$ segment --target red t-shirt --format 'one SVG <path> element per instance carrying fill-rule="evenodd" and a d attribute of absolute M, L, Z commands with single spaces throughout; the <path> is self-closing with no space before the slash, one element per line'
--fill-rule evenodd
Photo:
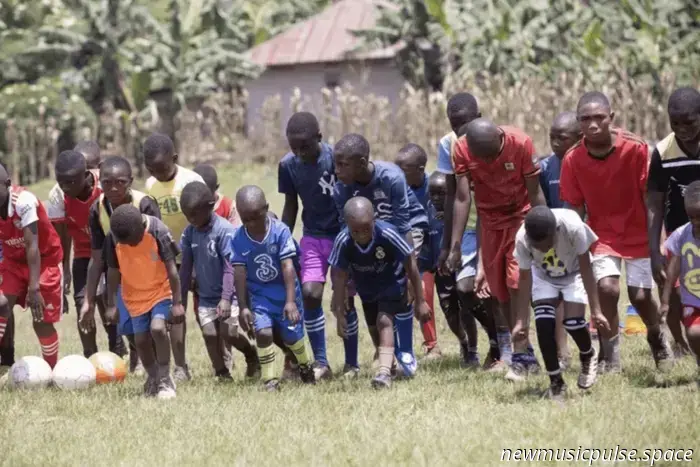
<path fill-rule="evenodd" d="M 237 213 L 233 200 L 225 196 L 219 195 L 217 192 L 217 199 L 215 207 L 215 214 L 229 221 L 233 225 L 237 227 L 241 225 L 240 219 Z"/>
<path fill-rule="evenodd" d="M 517 128 L 502 125 L 501 129 L 504 133 L 504 142 L 502 150 L 498 157 L 490 162 L 471 155 L 465 137 L 460 138 L 456 143 L 453 160 L 454 169 L 456 176 L 467 176 L 472 184 L 477 211 L 481 225 L 485 228 L 493 230 L 503 229 L 520 226 L 522 220 L 531 207 L 525 182 L 527 178 L 539 177 L 540 168 L 535 156 L 534 147 L 531 138 Z"/>
<path fill-rule="evenodd" d="M 33 194 L 22 187 L 11 186 L 9 190 L 9 198 L 6 218 L 0 217 L 0 242 L 2 243 L 3 259 L 22 264 L 27 264 L 26 252 L 23 229 L 29 225 L 36 222 L 38 226 L 38 238 L 42 267 L 59 265 L 62 261 L 63 255 L 60 239 L 50 220 L 44 207 Z"/>
<path fill-rule="evenodd" d="M 73 241 L 73 254 L 74 258 L 90 258 L 91 254 L 91 238 L 89 224 L 89 212 L 93 202 L 101 196 L 102 190 L 99 184 L 99 172 L 96 170 L 90 170 L 93 180 L 93 190 L 90 196 L 87 200 L 83 201 L 76 198 L 67 197 L 57 184 L 54 186 L 49 195 L 49 200 L 47 204 L 47 208 L 48 214 L 52 222 L 61 223 L 65 223 L 69 234 Z"/>
<path fill-rule="evenodd" d="M 647 225 L 647 215 L 645 201 L 647 180 L 649 171 L 649 151 L 645 142 L 637 136 L 619 129 L 611 130 L 616 135 L 614 151 L 602 160 L 590 155 L 583 141 L 578 142 L 567 152 L 562 165 L 560 180 L 560 199 L 576 207 L 585 206 L 588 217 L 588 224 L 600 239 L 592 248 L 593 253 L 599 255 L 610 255 L 623 258 L 645 258 L 649 256 Z"/>

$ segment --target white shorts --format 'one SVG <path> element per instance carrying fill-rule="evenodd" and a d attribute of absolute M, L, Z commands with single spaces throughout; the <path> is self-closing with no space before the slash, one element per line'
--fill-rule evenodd
<path fill-rule="evenodd" d="M 478 253 L 477 236 L 476 231 L 466 230 L 463 236 L 462 243 L 461 269 L 457 275 L 457 281 L 468 278 L 477 276 L 478 260 Z"/>
<path fill-rule="evenodd" d="M 594 255 L 592 258 L 592 267 L 595 279 L 599 281 L 604 278 L 609 277 L 619 277 L 621 273 L 623 260 L 625 265 L 627 286 L 645 289 L 653 289 L 654 283 L 651 268 L 650 258 L 624 259 L 618 257 L 606 255 Z"/>
<path fill-rule="evenodd" d="M 565 302 L 587 304 L 588 302 L 586 293 L 580 272 L 571 277 L 560 280 L 550 278 L 536 268 L 532 268 L 532 302 L 544 300 L 559 299 L 561 296 Z"/>
<path fill-rule="evenodd" d="M 200 306 L 197 311 L 199 320 L 200 327 L 203 327 L 213 322 L 220 320 L 216 307 L 204 307 Z M 233 303 L 231 310 L 231 316 L 223 322 L 234 327 L 237 333 L 239 322 L 239 308 Z"/>

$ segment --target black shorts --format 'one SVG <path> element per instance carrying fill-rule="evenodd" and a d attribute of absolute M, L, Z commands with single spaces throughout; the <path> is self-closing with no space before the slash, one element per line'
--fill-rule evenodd
<path fill-rule="evenodd" d="M 448 319 L 454 316 L 459 317 L 461 306 L 460 300 L 457 292 L 456 279 L 454 274 L 444 276 L 436 272 L 434 276 L 436 288 L 440 305 L 443 312 Z"/>
<path fill-rule="evenodd" d="M 381 300 L 373 302 L 362 302 L 366 322 L 368 326 L 377 326 L 377 319 L 380 312 L 385 313 L 393 317 L 397 315 L 408 311 L 408 304 L 407 297 L 405 294 L 400 300 Z"/>

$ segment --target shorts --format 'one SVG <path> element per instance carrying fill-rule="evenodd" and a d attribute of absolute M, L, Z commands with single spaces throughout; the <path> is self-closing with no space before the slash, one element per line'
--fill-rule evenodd
<path fill-rule="evenodd" d="M 700 326 L 700 309 L 695 307 L 689 306 L 683 306 L 683 315 L 682 317 L 684 326 L 687 328 L 695 327 L 696 326 Z"/>
<path fill-rule="evenodd" d="M 64 306 L 63 293 L 64 284 L 63 277 L 63 266 L 59 265 L 42 267 L 40 273 L 40 293 L 45 303 L 43 322 L 48 323 L 55 323 L 60 321 Z M 29 266 L 5 259 L 0 264 L 0 293 L 17 297 L 16 304 L 26 309 L 26 299 L 29 282 Z"/>
<path fill-rule="evenodd" d="M 476 276 L 478 265 L 478 255 L 477 232 L 472 230 L 466 230 L 462 239 L 461 263 L 462 267 L 457 276 L 457 281 Z"/>
<path fill-rule="evenodd" d="M 293 324 L 286 319 L 283 310 L 284 304 L 282 303 L 276 308 L 269 307 L 253 306 L 252 312 L 254 316 L 254 328 L 256 332 L 268 328 L 279 331 L 285 344 L 292 344 L 304 338 L 304 326 L 303 328 L 304 317 L 303 306 L 300 291 L 297 291 L 296 304 L 300 314 L 299 322 Z"/>
<path fill-rule="evenodd" d="M 126 313 L 120 313 L 119 333 L 123 335 L 140 334 L 150 332 L 152 319 L 161 319 L 167 322 L 171 317 L 172 299 L 166 299 L 159 302 L 149 311 L 138 316 L 133 317 Z M 121 293 L 119 293 L 118 300 L 121 300 Z M 125 305 L 124 310 L 126 309 Z"/>
<path fill-rule="evenodd" d="M 518 289 L 519 268 L 514 256 L 515 238 L 520 226 L 503 229 L 484 231 L 482 225 L 481 238 L 481 248 L 484 271 L 492 294 L 499 302 L 504 303 L 510 300 L 509 289 Z"/>
<path fill-rule="evenodd" d="M 90 258 L 74 258 L 72 264 L 72 277 L 74 296 L 74 302 L 76 310 L 80 310 L 85 299 L 88 273 L 88 269 Z"/>
<path fill-rule="evenodd" d="M 328 238 L 308 236 L 304 235 L 300 240 L 301 256 L 300 260 L 301 270 L 301 280 L 302 284 L 309 282 L 325 283 L 329 267 L 328 259 L 333 248 L 334 241 Z"/>
<path fill-rule="evenodd" d="M 543 300 L 559 299 L 561 297 L 565 302 L 587 304 L 588 302 L 586 293 L 581 274 L 577 273 L 572 277 L 561 279 L 555 279 L 547 277 L 543 272 L 536 268 L 532 268 L 532 294 L 531 298 L 532 302 L 537 302 Z"/>
<path fill-rule="evenodd" d="M 645 289 L 651 289 L 654 284 L 651 268 L 650 258 L 624 259 L 618 257 L 607 255 L 594 255 L 592 258 L 592 267 L 595 279 L 599 281 L 604 278 L 609 277 L 618 277 L 621 275 L 622 263 L 624 261 L 626 272 L 626 278 L 627 286 Z"/>
<path fill-rule="evenodd" d="M 199 306 L 197 309 L 197 314 L 200 327 L 203 327 L 215 321 L 222 321 L 218 315 L 216 307 L 207 307 Z M 239 307 L 235 305 L 232 305 L 231 310 L 231 316 L 223 321 L 231 326 L 234 326 L 237 330 L 239 323 Z"/>
<path fill-rule="evenodd" d="M 426 230 L 419 228 L 411 228 L 411 234 L 413 242 L 413 250 L 416 255 L 420 252 L 426 239 Z"/>
<path fill-rule="evenodd" d="M 408 304 L 406 294 L 401 299 L 393 300 L 380 300 L 369 302 L 362 301 L 363 309 L 367 325 L 374 327 L 377 325 L 377 319 L 380 312 L 382 312 L 395 317 L 397 314 L 406 313 L 408 310 Z"/>

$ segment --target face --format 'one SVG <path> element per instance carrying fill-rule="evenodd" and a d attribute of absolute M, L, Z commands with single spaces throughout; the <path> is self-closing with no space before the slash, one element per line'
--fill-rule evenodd
<path fill-rule="evenodd" d="M 446 186 L 442 183 L 438 184 L 429 184 L 429 194 L 432 205 L 433 204 L 437 211 L 443 212 L 445 207 L 446 190 Z"/>
<path fill-rule="evenodd" d="M 456 113 L 452 115 L 448 115 L 448 119 L 452 130 L 456 135 L 460 128 L 466 124 L 470 123 L 473 119 L 463 113 Z"/>
<path fill-rule="evenodd" d="M 555 155 L 561 157 L 578 141 L 579 137 L 578 133 L 569 129 L 553 126 L 550 130 L 550 145 Z"/>
<path fill-rule="evenodd" d="M 130 173 L 118 167 L 111 167 L 100 172 L 100 181 L 105 197 L 110 203 L 114 207 L 118 206 L 126 202 L 133 180 Z"/>
<path fill-rule="evenodd" d="M 531 245 L 536 249 L 544 253 L 548 252 L 554 245 L 554 235 L 552 235 L 540 241 L 534 241 L 530 238 Z"/>
<path fill-rule="evenodd" d="M 483 160 L 488 161 L 492 160 L 498 157 L 500 153 L 503 136 L 502 136 L 497 140 L 492 141 L 483 143 L 478 145 L 469 145 L 469 152 L 478 158 Z"/>
<path fill-rule="evenodd" d="M 261 207 L 253 207 L 241 205 L 237 205 L 238 212 L 242 223 L 250 234 L 255 235 L 263 235 L 266 231 L 268 216 L 268 211 L 269 205 L 267 204 Z"/>
<path fill-rule="evenodd" d="M 321 135 L 319 134 L 314 135 L 302 134 L 287 134 L 288 143 L 293 154 L 305 161 L 312 162 L 316 161 L 320 152 Z"/>
<path fill-rule="evenodd" d="M 57 183 L 66 196 L 73 198 L 76 198 L 85 190 L 87 177 L 87 173 L 83 170 L 80 169 L 63 173 L 56 173 Z"/>
<path fill-rule="evenodd" d="M 346 184 L 354 183 L 358 175 L 367 165 L 367 159 L 344 154 L 336 153 L 334 157 L 336 175 L 340 181 Z"/>
<path fill-rule="evenodd" d="M 669 119 L 671 128 L 675 135 L 681 142 L 690 142 L 697 141 L 700 137 L 700 114 L 693 114 L 685 112 L 669 112 Z"/>
<path fill-rule="evenodd" d="M 196 206 L 181 205 L 182 210 L 189 223 L 198 229 L 201 229 L 209 223 L 213 210 L 213 203 L 207 204 Z"/>
<path fill-rule="evenodd" d="M 145 164 L 149 173 L 159 181 L 164 182 L 171 180 L 175 174 L 176 170 L 177 155 L 169 156 L 158 154 Z"/>
<path fill-rule="evenodd" d="M 424 171 L 425 167 L 405 157 L 398 157 L 395 162 L 404 173 L 408 184 L 414 187 L 422 185 L 424 181 L 425 172 Z"/>
<path fill-rule="evenodd" d="M 685 209 L 693 228 L 693 232 L 695 236 L 700 236 L 700 203 L 691 204 L 686 202 Z"/>
<path fill-rule="evenodd" d="M 143 228 L 136 233 L 135 232 L 133 236 L 123 240 L 119 241 L 119 243 L 122 243 L 131 246 L 137 246 L 142 240 L 144 236 L 145 228 Z"/>
<path fill-rule="evenodd" d="M 349 218 L 347 223 L 351 236 L 356 243 L 363 246 L 368 244 L 372 241 L 374 226 L 374 219 L 372 218 L 359 219 L 353 218 Z"/>
<path fill-rule="evenodd" d="M 0 183 L 0 206 L 6 204 L 4 203 L 8 200 L 9 194 L 9 189 L 11 185 L 11 180 L 10 182 L 9 177 L 4 183 Z"/>
<path fill-rule="evenodd" d="M 583 135 L 587 140 L 593 143 L 608 143 L 610 136 L 610 126 L 615 115 L 604 105 L 596 102 L 592 102 L 578 108 L 577 117 L 579 121 Z"/>

